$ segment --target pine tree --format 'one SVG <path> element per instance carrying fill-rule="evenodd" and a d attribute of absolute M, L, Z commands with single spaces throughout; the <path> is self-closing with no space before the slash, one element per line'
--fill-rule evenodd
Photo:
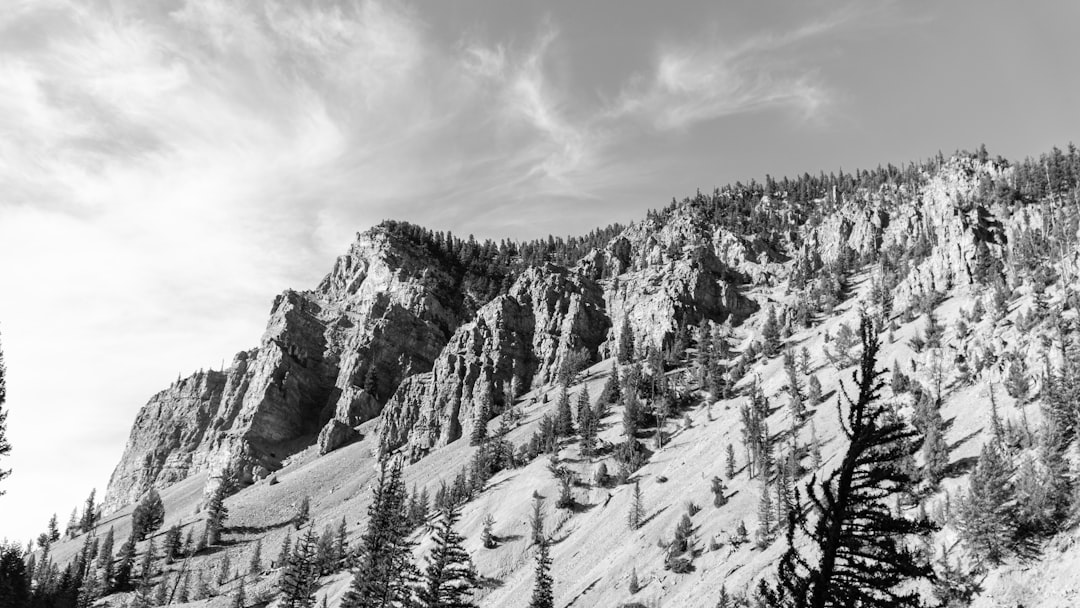
<path fill-rule="evenodd" d="M 219 544 L 226 519 L 228 515 L 228 510 L 224 503 L 227 488 L 225 483 L 219 483 L 211 494 L 206 510 L 207 514 L 205 529 L 207 538 L 206 543 L 211 546 Z"/>
<path fill-rule="evenodd" d="M 848 448 L 838 468 L 815 490 L 813 480 L 806 485 L 812 512 L 818 515 L 813 529 L 807 525 L 807 514 L 800 509 L 793 511 L 787 526 L 787 549 L 778 566 L 779 587 L 767 593 L 771 605 L 799 608 L 821 608 L 840 605 L 853 608 L 921 606 L 921 601 L 915 583 L 932 578 L 933 572 L 924 555 L 908 547 L 908 538 L 932 532 L 929 522 L 908 520 L 891 511 L 887 499 L 910 489 L 915 482 L 896 465 L 903 455 L 900 439 L 915 436 L 901 420 L 886 422 L 889 406 L 879 403 L 878 395 L 883 385 L 875 366 L 880 342 L 873 323 L 864 315 L 859 330 L 862 349 L 860 367 L 854 378 L 858 393 L 855 401 L 843 393 L 848 412 L 841 417 L 843 431 L 849 440 Z M 800 553 L 795 537 L 798 531 L 807 536 L 818 559 L 812 565 L 810 558 Z"/>
<path fill-rule="evenodd" d="M 202 570 L 198 570 L 196 575 L 195 586 L 191 599 L 196 601 L 208 598 L 212 595 L 209 584 L 204 572 Z"/>
<path fill-rule="evenodd" d="M 156 558 L 156 547 L 152 538 L 147 544 L 142 559 L 140 563 L 139 576 L 140 585 L 149 585 L 151 580 L 155 574 L 153 563 Z"/>
<path fill-rule="evenodd" d="M 234 593 L 231 604 L 230 603 L 231 608 L 246 608 L 246 596 L 244 580 L 242 577 L 239 581 L 236 591 Z"/>
<path fill-rule="evenodd" d="M 91 567 L 84 576 L 77 595 L 76 608 L 87 608 L 103 595 L 103 587 L 101 583 L 100 575 L 97 569 Z M 0 599 L 0 606 L 4 606 L 4 600 Z M 0 593 L 0 598 L 6 597 Z M 0 588 L 0 592 L 5 591 Z"/>
<path fill-rule="evenodd" d="M 164 522 L 165 511 L 163 503 L 157 491 L 152 487 L 143 497 L 132 513 L 132 532 L 137 542 L 144 540 L 148 534 L 161 528 Z"/>
<path fill-rule="evenodd" d="M 632 569 L 628 587 L 630 594 L 636 594 L 640 590 L 640 586 L 638 578 L 636 571 L 636 567 L 633 567 Z"/>
<path fill-rule="evenodd" d="M 79 522 L 78 527 L 81 532 L 85 533 L 90 531 L 95 525 L 97 521 L 97 514 L 96 516 L 97 507 L 95 500 L 96 489 L 92 489 L 85 503 L 82 517 Z"/>
<path fill-rule="evenodd" d="M 624 364 L 631 362 L 634 358 L 634 337 L 629 322 L 629 315 L 624 317 L 619 336 L 617 352 L 617 361 Z"/>
<path fill-rule="evenodd" d="M 2 346 L 0 348 L 0 458 L 9 456 L 12 448 L 7 438 L 6 427 L 7 412 L 3 407 L 6 401 L 6 367 L 4 361 Z M 0 482 L 10 475 L 11 471 L 0 468 Z M 4 491 L 0 489 L 0 496 L 4 495 Z M 6 552 L 0 555 L 7 556 Z"/>
<path fill-rule="evenodd" d="M 736 473 L 735 451 L 733 445 L 729 443 L 726 449 L 725 476 L 730 480 L 734 478 Z"/>
<path fill-rule="evenodd" d="M 293 524 L 295 529 L 299 530 L 305 526 L 310 521 L 310 501 L 309 497 L 305 495 L 299 504 L 293 518 Z"/>
<path fill-rule="evenodd" d="M 348 554 L 347 533 L 347 525 L 344 515 L 338 526 L 335 541 L 335 550 L 339 560 L 339 566 L 347 563 Z M 427 502 L 426 489 L 422 495 L 423 507 L 421 513 L 420 521 L 426 519 Z"/>
<path fill-rule="evenodd" d="M 542 543 L 545 537 L 544 524 L 543 497 L 534 491 L 533 498 L 533 505 L 532 512 L 530 519 L 531 538 L 533 543 L 538 544 Z"/>
<path fill-rule="evenodd" d="M 926 414 L 924 438 L 922 446 L 923 456 L 923 479 L 931 487 L 937 487 L 946 474 L 949 464 L 949 450 L 944 431 L 944 422 L 936 405 L 928 403 L 928 410 Z"/>
<path fill-rule="evenodd" d="M 556 409 L 555 426 L 556 434 L 561 437 L 568 437 L 573 435 L 575 431 L 573 421 L 569 398 L 566 385 L 561 385 L 556 403 Z"/>
<path fill-rule="evenodd" d="M 639 481 L 635 479 L 628 515 L 628 525 L 631 530 L 635 530 L 641 527 L 644 522 L 645 512 L 642 493 Z"/>
<path fill-rule="evenodd" d="M 262 571 L 262 558 L 261 554 L 262 550 L 262 539 L 258 538 L 249 562 L 249 566 L 248 570 L 251 575 L 259 575 Z"/>
<path fill-rule="evenodd" d="M 775 519 L 776 513 L 773 502 L 772 495 L 772 489 L 768 481 L 763 479 L 761 485 L 761 489 L 758 507 L 758 527 L 756 533 L 756 542 L 759 548 L 763 548 L 771 544 L 775 537 L 776 527 L 776 523 Z"/>
<path fill-rule="evenodd" d="M 480 446 L 488 436 L 487 429 L 487 424 L 492 414 L 492 405 L 489 391 L 484 387 L 477 386 L 474 390 L 479 392 L 479 396 L 474 401 L 474 412 L 472 424 L 472 431 L 470 435 L 470 446 Z"/>
<path fill-rule="evenodd" d="M 554 608 L 553 586 L 554 582 L 550 574 L 550 570 L 552 561 L 549 552 L 548 541 L 544 538 L 539 544 L 536 560 L 535 580 L 529 608 Z"/>
<path fill-rule="evenodd" d="M 155 586 L 154 605 L 157 606 L 163 606 L 167 605 L 168 601 L 169 590 L 168 577 L 164 574 L 156 587 Z"/>
<path fill-rule="evenodd" d="M 46 533 L 50 542 L 55 542 L 60 539 L 60 535 L 58 527 L 57 515 L 54 513 L 49 521 Z"/>
<path fill-rule="evenodd" d="M 808 385 L 807 400 L 809 407 L 815 407 L 821 403 L 822 393 L 821 385 L 816 375 L 809 377 Z"/>
<path fill-rule="evenodd" d="M 316 561 L 316 550 L 317 538 L 314 531 L 313 525 L 309 524 L 307 530 L 297 541 L 296 547 L 289 557 L 282 575 L 280 583 L 281 597 L 279 605 L 285 608 L 310 608 L 314 605 L 315 599 L 314 594 L 318 576 Z"/>
<path fill-rule="evenodd" d="M 775 357 L 780 347 L 780 330 L 775 308 L 769 305 L 761 331 L 763 340 L 763 353 L 767 358 Z"/>
<path fill-rule="evenodd" d="M 983 445 L 979 459 L 969 478 L 970 487 L 967 496 L 961 501 L 958 526 L 963 539 L 978 555 L 992 563 L 1000 563 L 1008 552 L 1010 544 L 1016 532 L 1015 489 L 1011 480 L 1013 468 L 1002 448 L 993 441 Z"/>
<path fill-rule="evenodd" d="M 342 608 L 390 607 L 409 603 L 410 587 L 417 575 L 412 560 L 412 544 L 407 538 L 409 530 L 405 509 L 406 491 L 402 478 L 402 466 L 400 461 L 396 461 L 391 465 L 384 460 L 380 465 L 380 473 L 373 500 L 368 510 L 368 527 L 361 540 L 351 586 L 342 601 Z"/>
<path fill-rule="evenodd" d="M 100 573 L 101 583 L 101 589 L 103 593 L 107 593 L 112 590 L 114 570 L 113 563 L 114 535 L 114 528 L 110 527 L 99 549 L 97 561 L 97 567 Z"/>
<path fill-rule="evenodd" d="M 228 551 L 224 551 L 218 566 L 218 572 L 216 582 L 219 587 L 226 585 L 230 579 L 231 573 L 231 559 Z"/>
<path fill-rule="evenodd" d="M 278 567 L 283 567 L 287 564 L 292 551 L 291 539 L 291 535 L 287 532 L 280 547 L 277 558 L 274 563 Z"/>
<path fill-rule="evenodd" d="M 433 539 L 434 546 L 428 559 L 424 577 L 418 596 L 418 607 L 423 608 L 469 608 L 478 605 L 469 599 L 477 585 L 477 577 L 469 556 L 462 545 L 464 538 L 453 529 L 460 516 L 456 507 L 451 507 L 443 511 Z"/>
<path fill-rule="evenodd" d="M 714 506 L 718 508 L 724 506 L 728 501 L 726 494 L 727 489 L 720 477 L 713 476 L 711 484 L 711 491 L 714 496 L 713 502 Z"/>
<path fill-rule="evenodd" d="M 176 601 L 180 603 L 187 603 L 190 599 L 190 572 L 185 571 L 180 578 L 179 583 L 176 589 L 175 596 Z"/>
<path fill-rule="evenodd" d="M 1018 358 L 1011 363 L 1009 367 L 1008 374 L 1005 380 L 1005 385 L 1007 393 L 1018 401 L 1021 405 L 1025 403 L 1030 389 L 1030 382 L 1026 373 L 1026 367 L 1021 359 Z"/>
<path fill-rule="evenodd" d="M 176 560 L 180 553 L 181 545 L 181 538 L 180 529 L 178 524 L 173 524 L 165 534 L 162 546 L 164 559 L 166 564 L 171 564 Z"/>
<path fill-rule="evenodd" d="M 498 540 L 493 532 L 495 521 L 492 515 L 490 513 L 485 515 L 483 522 L 482 535 L 482 543 L 485 548 L 490 549 L 494 548 L 498 545 Z"/>
<path fill-rule="evenodd" d="M 135 547 L 130 537 L 120 548 L 117 557 L 117 563 L 115 571 L 113 589 L 119 591 L 127 591 L 131 589 L 132 575 L 134 566 L 135 552 Z"/>

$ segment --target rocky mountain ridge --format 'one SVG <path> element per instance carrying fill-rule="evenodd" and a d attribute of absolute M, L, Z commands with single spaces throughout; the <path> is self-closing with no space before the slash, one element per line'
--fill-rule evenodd
<path fill-rule="evenodd" d="M 550 263 L 520 270 L 509 288 L 473 313 L 460 292 L 460 271 L 415 242 L 381 226 L 362 233 L 314 291 L 287 291 L 276 298 L 260 347 L 238 354 L 227 370 L 194 374 L 155 396 L 138 415 L 123 456 L 110 481 L 106 506 L 111 510 L 137 499 L 149 486 L 162 487 L 201 471 L 215 478 L 232 468 L 245 484 L 270 474 L 291 454 L 319 440 L 326 451 L 356 438 L 351 428 L 377 416 L 381 450 L 406 449 L 413 459 L 463 436 L 475 423 L 475 403 L 483 392 L 499 412 L 512 385 L 517 393 L 552 380 L 570 354 L 584 350 L 588 362 L 611 355 L 624 327 L 632 328 L 634 343 L 662 348 L 683 328 L 705 321 L 738 323 L 760 308 L 747 290 L 785 280 L 796 255 L 822 266 L 849 254 L 867 260 L 883 249 L 908 247 L 916 237 L 931 242 L 928 254 L 894 286 L 894 308 L 906 307 L 923 294 L 970 282 L 982 242 L 993 257 L 1003 257 L 1008 235 L 1019 230 L 1020 214 L 1002 220 L 1003 211 L 978 205 L 965 209 L 983 180 L 1007 180 L 1008 172 L 993 162 L 954 157 L 937 171 L 925 173 L 920 187 L 884 186 L 832 201 L 834 208 L 783 236 L 779 247 L 757 236 L 718 225 L 690 199 L 629 227 L 570 269 Z M 791 324 L 792 308 L 777 302 L 782 317 Z M 780 196 L 762 196 L 761 207 L 776 206 Z M 828 207 L 827 196 L 815 202 Z"/>

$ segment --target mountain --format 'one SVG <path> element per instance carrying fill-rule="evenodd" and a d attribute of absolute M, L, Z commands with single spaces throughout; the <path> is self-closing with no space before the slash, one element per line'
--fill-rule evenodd
<path fill-rule="evenodd" d="M 676 202 L 627 227 L 612 226 L 579 239 L 480 243 L 393 221 L 363 231 L 316 288 L 277 296 L 259 346 L 236 355 L 228 369 L 198 372 L 158 393 L 141 409 L 107 491 L 103 526 L 128 534 L 132 504 L 156 487 L 166 504 L 166 524 L 197 531 L 208 495 L 229 480 L 227 540 L 220 549 L 193 556 L 188 567 L 211 572 L 221 552 L 244 564 L 260 539 L 266 556 L 284 540 L 301 497 L 310 497 L 312 519 L 321 527 L 345 520 L 348 540 L 355 544 L 364 530 L 379 458 L 401 458 L 412 497 L 450 492 L 463 507 L 458 529 L 485 584 L 478 597 L 482 606 L 522 605 L 532 588 L 534 552 L 528 524 L 534 494 L 546 498 L 556 602 L 559 606 L 716 605 L 721 590 L 751 596 L 760 578 L 771 579 L 786 545 L 782 531 L 762 529 L 762 496 L 776 490 L 779 474 L 753 474 L 745 408 L 763 403 L 764 435 L 780 463 L 791 458 L 797 487 L 821 479 L 842 460 L 849 444 L 837 415 L 860 353 L 850 335 L 865 315 L 883 330 L 878 367 L 890 369 L 882 394 L 894 416 L 919 430 L 909 465 L 919 481 L 895 512 L 934 521 L 941 530 L 918 541 L 940 572 L 978 588 L 973 605 L 1065 606 L 1080 589 L 1068 570 L 1080 565 L 1074 456 L 1079 418 L 1070 390 L 1080 386 L 1076 283 L 1080 253 L 1080 154 L 1072 148 L 1015 164 L 977 153 L 870 171 L 737 184 Z M 987 557 L 970 522 L 984 445 L 998 446 L 1012 467 L 999 484 L 1012 494 L 998 507 L 1015 521 L 1002 554 Z M 545 444 L 564 393 L 574 405 L 586 389 L 599 418 L 596 449 L 584 448 L 578 434 Z M 623 431 L 624 400 L 609 400 L 614 376 L 644 404 L 637 441 Z M 670 569 L 671 538 L 686 513 L 695 544 L 685 573 Z M 339 571 L 321 580 L 319 593 L 336 606 L 348 587 L 348 575 Z M 645 498 L 645 521 L 638 529 L 626 526 L 635 479 Z M 250 591 L 270 594 L 279 569 L 245 578 Z M 487 477 L 475 482 L 477 462 L 490 449 L 503 453 Z M 57 544 L 52 559 L 71 559 L 85 536 Z M 486 516 L 494 517 L 497 547 L 485 549 L 480 540 Z M 930 462 L 930 434 L 942 436 L 940 471 Z M 414 531 L 419 556 L 432 546 L 429 528 Z M 724 480 L 724 503 L 714 507 L 713 478 Z M 734 542 L 739 523 L 761 542 Z M 555 508 L 556 498 L 569 491 L 573 508 Z M 820 385 L 821 402 L 810 402 L 811 379 Z M 224 604 L 236 578 L 210 603 Z M 726 463 L 729 446 L 736 456 L 731 476 Z M 599 480 L 601 465 L 618 481 Z M 642 590 L 627 589 L 633 571 Z"/>

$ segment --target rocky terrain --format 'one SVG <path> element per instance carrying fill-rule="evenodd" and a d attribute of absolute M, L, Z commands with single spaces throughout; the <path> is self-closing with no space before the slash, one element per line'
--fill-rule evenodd
<path fill-rule="evenodd" d="M 854 370 L 837 340 L 866 313 L 881 320 L 884 342 L 878 366 L 896 367 L 924 387 L 935 387 L 948 448 L 947 473 L 906 510 L 925 512 L 941 526 L 925 547 L 937 560 L 948 546 L 957 565 L 978 574 L 977 606 L 1072 606 L 1080 595 L 1080 583 L 1065 574 L 1080 566 L 1077 528 L 1068 522 L 1040 537 L 1036 555 L 1011 555 L 990 564 L 960 542 L 955 510 L 992 426 L 1005 423 L 1018 436 L 1015 459 L 1034 458 L 1046 411 L 1042 393 L 1047 377 L 1067 363 L 1073 346 L 1078 229 L 1075 199 L 1052 194 L 1026 202 L 998 195 L 1002 187 L 1019 183 L 1018 166 L 969 154 L 928 163 L 895 179 L 801 199 L 780 190 L 741 196 L 753 210 L 751 229 L 722 204 L 728 194 L 688 199 L 646 217 L 569 263 L 509 264 L 488 292 L 475 291 L 472 271 L 415 235 L 384 224 L 362 232 L 315 290 L 286 292 L 275 299 L 260 346 L 236 355 L 227 369 L 194 373 L 152 397 L 140 412 L 108 487 L 103 523 L 125 536 L 132 504 L 153 487 L 162 491 L 169 524 L 195 530 L 205 516 L 200 509 L 224 476 L 234 474 L 240 488 L 228 498 L 227 544 L 185 561 L 185 568 L 212 573 L 224 553 L 245 564 L 258 540 L 268 555 L 293 531 L 289 521 L 301 497 L 311 497 L 311 517 L 320 527 L 346 520 L 350 543 L 361 537 L 378 458 L 402 456 L 407 485 L 435 492 L 475 458 L 469 438 L 479 424 L 519 449 L 541 430 L 563 387 L 576 397 L 585 388 L 595 404 L 613 370 L 630 371 L 620 349 L 630 343 L 649 376 L 665 375 L 683 408 L 654 430 L 667 441 L 649 445 L 649 456 L 633 474 L 645 494 L 647 518 L 638 529 L 625 525 L 633 485 L 594 483 L 601 464 L 613 474 L 621 466 L 613 450 L 585 453 L 576 440 L 561 442 L 552 457 L 539 457 L 497 473 L 463 506 L 460 527 L 477 570 L 488 582 L 477 595 L 482 606 L 525 605 L 534 577 L 528 522 L 534 493 L 548 498 L 556 606 L 714 606 L 721 591 L 750 594 L 759 578 L 771 576 L 785 545 L 782 537 L 763 544 L 731 542 L 739 524 L 754 533 L 763 483 L 745 471 L 740 411 L 753 385 L 775 405 L 766 422 L 796 445 L 820 442 L 821 470 L 806 469 L 799 485 L 837 465 L 847 447 L 835 415 L 838 395 Z M 770 331 L 778 331 L 780 348 L 809 353 L 798 378 L 819 380 L 823 399 L 801 422 L 785 407 L 791 387 L 780 353 L 761 354 Z M 664 546 L 690 504 L 698 550 L 691 571 L 678 574 L 666 568 Z M 702 382 L 700 331 L 725 333 L 732 353 L 724 361 L 724 392 Z M 279 570 L 230 577 L 206 603 L 224 606 L 240 580 L 269 598 Z M 609 448 L 623 441 L 621 401 L 609 406 L 599 424 L 598 442 Z M 555 460 L 574 471 L 577 509 L 554 509 L 561 484 L 551 471 Z M 347 573 L 324 576 L 318 594 L 334 607 L 349 586 Z M 913 417 L 920 397 L 892 384 L 884 393 L 902 416 Z M 487 516 L 493 517 L 499 546 L 485 549 L 479 538 Z M 52 552 L 57 562 L 72 557 L 85 538 L 62 541 Z M 724 478 L 728 502 L 714 508 L 710 479 Z M 724 460 L 729 443 L 738 451 L 739 471 L 729 477 Z M 944 329 L 936 344 L 923 345 L 931 316 Z M 414 535 L 419 556 L 430 546 L 430 531 L 422 526 Z M 1022 366 L 1031 387 L 1018 395 L 1012 367 Z M 641 590 L 629 590 L 631 572 Z"/>

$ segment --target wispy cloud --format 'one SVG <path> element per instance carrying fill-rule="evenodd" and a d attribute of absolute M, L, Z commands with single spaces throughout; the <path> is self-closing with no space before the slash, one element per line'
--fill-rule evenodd
<path fill-rule="evenodd" d="M 648 181 L 649 169 L 624 153 L 644 130 L 675 129 L 764 107 L 782 108 L 817 117 L 832 94 L 820 77 L 780 57 L 790 48 L 833 27 L 827 24 L 727 45 L 716 39 L 660 47 L 653 70 L 622 88 L 615 104 L 573 85 L 563 35 L 554 19 L 531 25 L 519 39 L 431 35 L 437 25 L 406 4 L 379 1 L 185 0 L 174 2 L 47 0 L 16 3 L 0 17 L 0 270 L 5 286 L 0 311 L 10 369 L 11 427 L 17 446 L 13 469 L 36 474 L 11 478 L 10 495 L 26 497 L 37 487 L 52 488 L 42 503 L 72 504 L 87 488 L 77 487 L 47 443 L 31 438 L 63 411 L 68 419 L 56 441 L 77 443 L 89 431 L 114 441 L 84 459 L 102 484 L 136 407 L 176 374 L 248 346 L 256 339 L 273 291 L 312 284 L 357 231 L 385 217 L 400 217 L 447 228 L 526 235 L 565 229 L 559 210 L 596 205 L 589 220 L 610 221 L 604 202 Z"/>
<path fill-rule="evenodd" d="M 636 78 L 624 88 L 610 112 L 612 116 L 639 118 L 662 130 L 686 128 L 698 123 L 766 109 L 786 110 L 803 120 L 820 119 L 834 98 L 834 93 L 814 67 L 802 65 L 792 57 L 792 49 L 820 37 L 854 20 L 854 12 L 845 10 L 786 31 L 760 33 L 741 39 L 730 39 L 714 34 L 692 42 L 670 43 L 659 47 L 653 71 Z"/>

